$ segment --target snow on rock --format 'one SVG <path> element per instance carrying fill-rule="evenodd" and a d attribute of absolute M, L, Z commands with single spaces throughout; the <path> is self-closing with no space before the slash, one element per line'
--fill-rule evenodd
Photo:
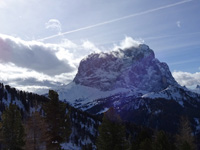
<path fill-rule="evenodd" d="M 109 108 L 105 107 L 104 109 L 97 113 L 97 114 L 101 114 L 109 110 Z"/>
<path fill-rule="evenodd" d="M 61 146 L 62 149 L 67 150 L 81 150 L 82 148 L 78 146 L 73 143 L 62 143 Z"/>
<path fill-rule="evenodd" d="M 197 125 L 196 126 L 196 132 L 200 132 L 200 119 L 198 118 L 194 118 L 195 121 Z"/>
<path fill-rule="evenodd" d="M 15 100 L 14 99 L 12 103 L 17 105 L 20 109 L 25 110 L 24 106 L 20 100 L 16 99 Z M 3 99 L 2 101 L 8 108 L 11 102 L 11 100 L 9 97 L 8 100 Z"/>
<path fill-rule="evenodd" d="M 151 92 L 143 95 L 142 97 L 145 98 L 149 98 L 153 99 L 158 98 L 162 98 L 170 100 L 174 99 L 175 100 L 180 100 L 184 97 L 181 96 L 181 94 L 177 88 L 177 87 L 170 86 L 165 89 L 161 91 L 157 92 Z"/>
<path fill-rule="evenodd" d="M 195 89 L 191 90 L 194 92 L 200 94 L 200 85 L 197 85 Z"/>
<path fill-rule="evenodd" d="M 153 113 L 157 115 L 161 113 L 163 111 L 159 109 L 160 110 L 157 110 Z"/>
<path fill-rule="evenodd" d="M 73 105 L 84 105 L 89 103 L 90 102 L 95 102 L 96 99 L 104 98 L 117 94 L 121 93 L 125 93 L 127 94 L 131 92 L 131 90 L 130 89 L 120 88 L 110 91 L 102 91 L 96 88 L 92 88 L 87 86 L 79 85 L 78 83 L 78 85 L 73 82 L 72 82 L 66 86 L 59 89 L 57 91 L 59 95 L 59 99 L 63 101 L 66 101 Z"/>

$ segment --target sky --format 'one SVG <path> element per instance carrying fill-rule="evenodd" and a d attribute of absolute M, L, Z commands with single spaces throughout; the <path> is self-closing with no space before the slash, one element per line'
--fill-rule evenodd
<path fill-rule="evenodd" d="M 77 72 L 80 61 L 89 54 L 95 52 L 105 52 L 113 50 L 115 46 L 125 43 L 134 43 L 134 41 L 139 41 L 148 45 L 155 52 L 155 56 L 162 62 L 167 63 L 174 77 L 179 84 L 192 88 L 200 83 L 200 16 L 200 0 L 119 0 L 58 0 L 54 1 L 50 0 L 0 0 L 0 82 L 10 85 L 19 89 L 41 93 L 45 92 L 50 88 L 55 88 L 61 85 L 65 85 L 72 81 Z"/>

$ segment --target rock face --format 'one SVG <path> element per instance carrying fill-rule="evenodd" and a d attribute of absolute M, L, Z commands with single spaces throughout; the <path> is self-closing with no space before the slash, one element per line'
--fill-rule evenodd
<path fill-rule="evenodd" d="M 162 63 L 156 59 L 153 51 L 146 45 L 142 44 L 137 47 L 133 47 L 128 49 L 119 49 L 115 51 L 109 53 L 105 53 L 91 54 L 86 58 L 82 60 L 79 67 L 78 72 L 74 79 L 74 83 L 78 84 L 99 89 L 103 91 L 113 90 L 119 88 L 137 89 L 152 92 L 159 91 L 166 88 L 170 85 L 177 85 L 176 81 L 174 80 L 168 67 L 166 63 Z"/>

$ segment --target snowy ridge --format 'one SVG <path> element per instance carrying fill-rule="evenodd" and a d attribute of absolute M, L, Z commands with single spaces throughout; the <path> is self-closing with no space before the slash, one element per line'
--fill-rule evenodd
<path fill-rule="evenodd" d="M 65 101 L 76 107 L 81 106 L 85 106 L 87 105 L 86 109 L 88 109 L 93 106 L 99 103 L 96 100 L 112 96 L 118 94 L 122 93 L 128 95 L 129 95 L 132 93 L 136 93 L 129 89 L 124 88 L 120 88 L 110 91 L 102 91 L 98 89 L 85 86 L 81 85 L 78 84 L 78 85 L 73 82 L 72 82 L 66 86 L 59 89 L 57 91 L 59 94 L 59 99 L 63 101 Z M 84 110 L 83 108 L 82 110 Z"/>
<path fill-rule="evenodd" d="M 195 89 L 193 90 L 192 91 L 196 93 L 200 94 L 200 85 L 197 85 Z"/>
<path fill-rule="evenodd" d="M 160 98 L 168 100 L 174 100 L 179 103 L 183 108 L 184 106 L 184 101 L 186 101 L 190 103 L 189 99 L 188 99 L 189 97 L 194 99 L 199 100 L 200 96 L 200 95 L 194 93 L 190 91 L 185 88 L 180 86 L 176 87 L 172 86 L 170 86 L 165 89 L 159 92 L 154 92 L 148 93 L 143 95 L 142 98 L 145 98 L 156 99 Z"/>
<path fill-rule="evenodd" d="M 183 98 L 178 88 L 176 87 L 170 86 L 165 89 L 161 91 L 157 92 L 151 92 L 143 95 L 142 98 L 150 98 L 152 99 L 161 98 L 169 100 L 182 100 Z M 186 98 L 183 99 L 186 100 Z"/>

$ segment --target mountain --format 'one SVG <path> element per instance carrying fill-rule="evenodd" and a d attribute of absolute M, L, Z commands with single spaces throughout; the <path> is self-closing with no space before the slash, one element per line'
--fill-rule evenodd
<path fill-rule="evenodd" d="M 118 88 L 135 89 L 143 90 L 148 91 L 159 91 L 171 85 L 178 85 L 172 76 L 166 63 L 162 63 L 158 61 L 155 57 L 154 52 L 146 45 L 142 44 L 137 47 L 134 47 L 122 50 L 122 49 L 108 53 L 91 54 L 86 58 L 81 61 L 78 71 L 74 79 L 74 83 L 82 85 L 99 89 L 103 91 L 108 91 L 113 90 Z"/>
<path fill-rule="evenodd" d="M 193 90 L 192 91 L 196 93 L 200 94 L 200 85 L 197 85 L 195 89 Z"/>
<path fill-rule="evenodd" d="M 93 114 L 100 114 L 106 111 L 111 107 L 115 108 L 121 116 L 123 120 L 158 129 L 162 129 L 171 132 L 176 132 L 178 127 L 180 117 L 187 115 L 193 124 L 193 128 L 199 133 L 200 107 L 200 95 L 192 92 L 181 86 L 176 82 L 171 73 L 167 64 L 162 62 L 155 58 L 154 52 L 146 44 L 140 44 L 140 45 L 133 47 L 121 49 L 120 48 L 114 51 L 106 53 L 93 53 L 81 61 L 76 75 L 73 82 L 65 86 L 60 87 L 57 91 L 61 100 L 69 103 L 75 107 Z"/>

